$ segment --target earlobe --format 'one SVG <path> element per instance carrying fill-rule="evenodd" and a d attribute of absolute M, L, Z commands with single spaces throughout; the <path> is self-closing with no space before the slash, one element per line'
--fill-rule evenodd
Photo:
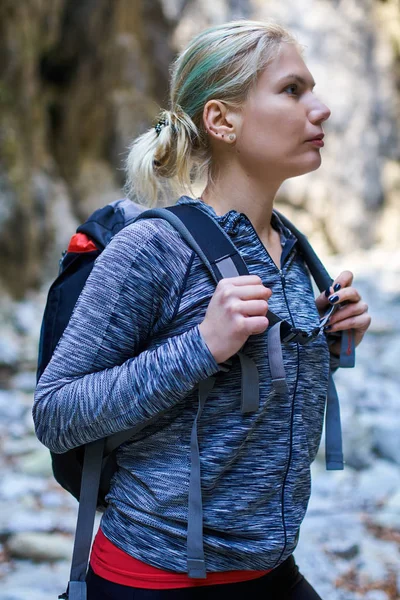
<path fill-rule="evenodd" d="M 234 127 L 229 116 L 230 115 L 228 107 L 224 102 L 217 100 L 210 100 L 205 105 L 203 113 L 203 119 L 204 125 L 208 133 L 211 137 L 232 143 L 236 140 L 236 134 L 231 131 Z"/>

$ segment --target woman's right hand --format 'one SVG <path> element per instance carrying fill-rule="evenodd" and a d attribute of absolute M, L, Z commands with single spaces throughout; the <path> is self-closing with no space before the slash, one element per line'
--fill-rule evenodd
<path fill-rule="evenodd" d="M 220 280 L 208 306 L 204 320 L 199 326 L 199 330 L 203 338 L 217 363 L 222 363 L 239 351 L 250 335 L 263 333 L 267 329 L 269 322 L 265 315 L 268 310 L 268 300 L 272 294 L 271 290 L 264 286 L 260 278 L 253 275 L 225 278 Z"/>

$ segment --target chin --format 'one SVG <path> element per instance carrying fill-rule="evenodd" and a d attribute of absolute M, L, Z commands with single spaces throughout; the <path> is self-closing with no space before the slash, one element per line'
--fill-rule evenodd
<path fill-rule="evenodd" d="M 298 164 L 291 169 L 291 173 L 286 178 L 291 178 L 303 175 L 309 173 L 318 169 L 321 165 L 322 160 L 319 154 L 311 160 L 305 162 L 304 160 L 303 164 Z"/>

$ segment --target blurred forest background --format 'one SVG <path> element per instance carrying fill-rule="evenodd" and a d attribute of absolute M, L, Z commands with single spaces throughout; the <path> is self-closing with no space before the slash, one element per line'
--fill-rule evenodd
<path fill-rule="evenodd" d="M 400 422 L 399 411 L 400 311 L 400 0 L 0 0 L 0 472 L 0 600 L 49 600 L 65 590 L 77 504 L 53 482 L 48 451 L 36 441 L 31 415 L 40 324 L 49 282 L 57 275 L 59 258 L 75 229 L 92 211 L 123 195 L 124 163 L 130 141 L 153 124 L 160 107 L 168 107 L 169 66 L 174 57 L 193 35 L 210 25 L 238 18 L 273 20 L 287 27 L 304 47 L 304 57 L 317 83 L 315 92 L 333 111 L 327 124 L 322 166 L 317 172 L 285 182 L 278 195 L 279 208 L 308 235 L 335 277 L 344 267 L 355 271 L 359 288 L 370 305 L 373 321 L 368 335 L 358 351 L 356 369 L 336 375 L 341 398 L 346 466 L 343 472 L 325 473 L 323 446 L 313 466 L 313 493 L 296 554 L 303 571 L 326 600 L 400 600 Z"/>

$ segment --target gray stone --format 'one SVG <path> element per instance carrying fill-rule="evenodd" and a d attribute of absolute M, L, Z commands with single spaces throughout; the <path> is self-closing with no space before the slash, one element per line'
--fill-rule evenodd
<path fill-rule="evenodd" d="M 38 339 L 40 332 L 41 317 L 43 310 L 37 305 L 39 304 L 27 298 L 19 302 L 16 302 L 13 309 L 13 317 L 15 329 L 21 334 Z"/>
<path fill-rule="evenodd" d="M 25 409 L 19 401 L 20 397 L 17 391 L 0 390 L 0 423 L 6 425 L 17 422 L 22 419 Z"/>
<path fill-rule="evenodd" d="M 0 515 L 0 535 L 7 536 L 15 533 L 28 532 L 47 532 L 52 531 L 57 524 L 53 514 L 42 511 L 34 510 L 34 505 L 29 511 L 19 503 L 14 507 L 3 506 Z"/>
<path fill-rule="evenodd" d="M 17 337 L 10 331 L 3 331 L 0 340 L 0 365 L 11 366 L 15 365 L 18 361 L 19 353 L 19 343 Z"/>
<path fill-rule="evenodd" d="M 385 502 L 389 499 L 392 494 L 396 492 L 399 484 L 399 471 L 398 467 L 387 462 L 381 459 L 377 459 L 372 467 L 359 473 L 355 479 L 355 486 L 354 493 L 358 495 L 359 502 L 365 507 L 373 507 L 380 503 Z"/>
<path fill-rule="evenodd" d="M 325 545 L 324 550 L 329 553 L 346 560 L 350 560 L 356 557 L 360 552 L 360 547 L 357 543 L 352 543 L 351 540 L 336 540 Z"/>
<path fill-rule="evenodd" d="M 396 531 L 400 531 L 400 513 L 391 511 L 386 508 L 383 511 L 373 516 L 372 521 L 375 524 L 387 529 L 395 530 Z"/>
<path fill-rule="evenodd" d="M 20 456 L 37 450 L 39 443 L 37 439 L 32 437 L 25 437 L 23 440 L 19 439 L 6 439 L 3 444 L 3 448 L 2 448 L 4 455 L 9 457 L 16 456 Z"/>
<path fill-rule="evenodd" d="M 364 595 L 365 600 L 390 600 L 388 595 L 384 591 L 380 590 L 370 590 Z"/>
<path fill-rule="evenodd" d="M 22 560 L 14 559 L 12 571 L 2 578 L 0 592 L 0 600 L 55 600 L 61 593 L 65 591 L 67 582 L 69 577 L 69 562 L 64 561 L 49 563 L 32 563 L 26 560 Z"/>
<path fill-rule="evenodd" d="M 2 510 L 0 516 L 0 535 L 9 535 L 15 533 L 40 532 L 47 533 L 55 530 L 70 534 L 74 533 L 76 526 L 76 510 L 66 507 L 53 510 L 51 509 L 44 509 L 38 510 L 37 508 L 28 510 L 23 507 L 19 510 Z"/>
<path fill-rule="evenodd" d="M 372 452 L 373 441 L 372 430 L 372 423 L 362 414 L 358 414 L 362 411 L 354 411 L 351 416 L 343 420 L 343 448 L 346 464 L 354 469 L 359 470 L 372 466 L 374 460 L 374 456 Z"/>
<path fill-rule="evenodd" d="M 33 393 L 35 389 L 36 385 L 36 374 L 31 371 L 26 371 L 17 374 L 13 377 L 11 381 L 11 385 L 15 388 L 25 392 Z M 34 401 L 31 395 L 31 403 Z"/>
<path fill-rule="evenodd" d="M 11 473 L 6 473 L 0 480 L 0 500 L 7 501 L 13 501 L 30 493 L 39 493 L 43 491 L 47 488 L 47 483 L 46 479 L 21 474 Z"/>
<path fill-rule="evenodd" d="M 47 448 L 38 444 L 36 450 L 20 460 L 19 470 L 29 475 L 36 475 L 46 477 L 52 476 L 51 455 Z"/>
<path fill-rule="evenodd" d="M 372 583 L 382 582 L 386 581 L 389 571 L 392 570 L 397 573 L 400 569 L 400 554 L 398 546 L 395 542 L 391 542 L 373 538 L 366 536 L 364 540 L 359 558 L 357 561 L 357 572 L 361 585 L 368 585 Z"/>
<path fill-rule="evenodd" d="M 392 496 L 391 496 L 386 505 L 386 510 L 390 511 L 400 516 L 400 487 L 399 485 L 399 490 Z"/>
<path fill-rule="evenodd" d="M 400 465 L 400 418 L 392 418 L 379 423 L 373 427 L 373 448 L 379 455 L 392 461 Z M 400 480 L 400 468 L 398 472 L 399 482 Z"/>
<path fill-rule="evenodd" d="M 33 533 L 19 533 L 10 537 L 7 543 L 7 548 L 11 556 L 21 558 L 29 559 L 37 561 L 48 561 L 69 560 L 72 555 L 72 539 L 59 534 Z"/>
<path fill-rule="evenodd" d="M 379 366 L 380 372 L 384 374 L 389 376 L 394 377 L 398 380 L 398 370 L 400 363 L 400 339 L 393 339 L 390 344 L 391 345 L 386 345 L 385 349 L 379 357 Z M 393 326 L 392 332 L 394 328 Z"/>

